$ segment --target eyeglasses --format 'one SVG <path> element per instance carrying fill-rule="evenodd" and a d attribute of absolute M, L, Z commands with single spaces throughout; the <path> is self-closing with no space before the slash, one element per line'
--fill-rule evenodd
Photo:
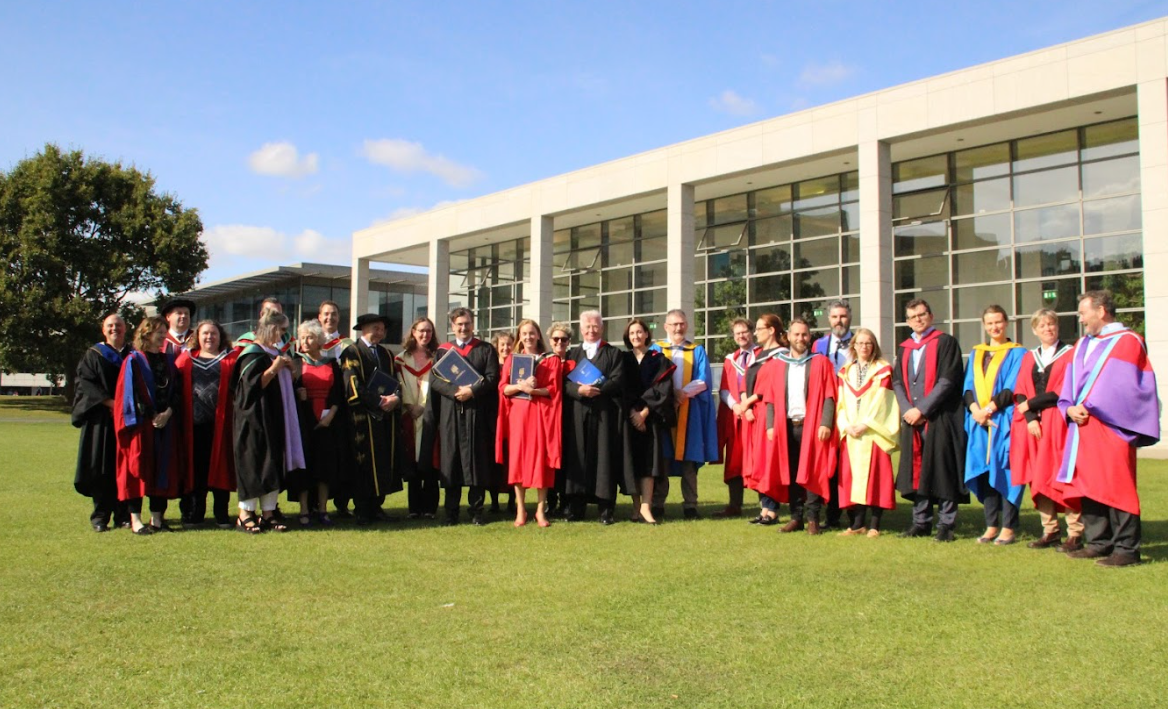
<path fill-rule="evenodd" d="M 558 337 L 554 336 L 550 338 L 552 342 L 569 342 L 571 338 L 567 337 Z"/>
<path fill-rule="evenodd" d="M 922 320 L 931 314 L 927 311 L 910 315 L 909 314 L 906 318 L 907 321 L 911 321 Z"/>

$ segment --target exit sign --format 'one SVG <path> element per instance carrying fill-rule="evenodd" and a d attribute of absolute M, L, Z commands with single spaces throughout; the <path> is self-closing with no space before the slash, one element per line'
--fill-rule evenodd
<path fill-rule="evenodd" d="M 1057 300 L 1057 290 L 1044 290 L 1042 296 L 1044 300 Z"/>

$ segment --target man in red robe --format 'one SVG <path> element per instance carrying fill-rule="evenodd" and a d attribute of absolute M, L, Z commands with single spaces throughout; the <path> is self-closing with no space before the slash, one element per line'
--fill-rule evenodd
<path fill-rule="evenodd" d="M 741 405 L 740 401 L 744 398 L 746 373 L 760 349 L 754 342 L 752 324 L 744 318 L 737 318 L 731 322 L 731 334 L 739 348 L 725 356 L 719 390 L 718 430 L 719 438 L 719 450 L 723 451 L 724 480 L 729 492 L 729 501 L 727 507 L 715 516 L 724 518 L 741 516 L 742 511 L 744 488 L 742 471 L 744 454 L 742 440 L 743 416 L 747 407 Z"/>
<path fill-rule="evenodd" d="M 801 318 L 791 320 L 788 332 L 790 354 L 779 353 L 773 361 L 774 372 L 766 389 L 759 392 L 766 406 L 769 463 L 766 467 L 762 487 L 768 497 L 776 498 L 781 485 L 790 491 L 791 520 L 779 530 L 786 533 L 807 529 L 808 534 L 820 535 L 819 511 L 832 494 L 830 479 L 835 468 L 837 437 L 833 435 L 837 391 L 835 371 L 827 357 L 810 352 L 811 339 L 809 324 Z"/>
<path fill-rule="evenodd" d="M 164 351 L 176 357 L 181 352 L 187 348 L 187 341 L 192 333 L 191 322 L 196 306 L 192 300 L 177 298 L 169 301 L 165 304 L 160 315 L 167 321 L 168 329 L 164 345 Z"/>
<path fill-rule="evenodd" d="M 1078 314 L 1086 335 L 1075 346 L 1057 406 L 1069 422 L 1061 467 L 1055 483 L 1069 507 L 1081 509 L 1084 526 L 1084 549 L 1067 553 L 1070 558 L 1096 558 L 1099 565 L 1114 567 L 1140 564 L 1141 525 L 1139 500 L 1136 485 L 1136 448 L 1155 444 L 1160 439 L 1159 402 L 1155 376 L 1148 359 L 1144 339 L 1116 320 L 1115 302 L 1109 290 L 1089 291 L 1079 297 Z"/>

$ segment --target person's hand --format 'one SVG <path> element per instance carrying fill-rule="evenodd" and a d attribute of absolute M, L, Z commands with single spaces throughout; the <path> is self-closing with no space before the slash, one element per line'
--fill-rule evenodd
<path fill-rule="evenodd" d="M 818 426 L 817 436 L 819 441 L 824 442 L 830 439 L 831 433 L 831 428 L 826 426 Z"/>
<path fill-rule="evenodd" d="M 591 398 L 599 395 L 601 390 L 597 387 L 592 385 L 580 385 L 577 390 L 581 396 Z"/>
<path fill-rule="evenodd" d="M 772 428 L 768 428 L 766 432 L 768 441 L 773 441 L 774 439 L 774 429 Z"/>
<path fill-rule="evenodd" d="M 971 418 L 980 426 L 985 427 L 988 414 L 985 409 L 978 408 L 976 403 L 970 413 Z"/>
<path fill-rule="evenodd" d="M 161 429 L 165 427 L 169 421 L 173 413 L 173 409 L 169 409 L 164 412 L 155 416 L 153 420 L 153 426 L 158 429 Z"/>
<path fill-rule="evenodd" d="M 473 398 L 473 393 L 469 386 L 460 386 L 456 392 L 454 398 L 460 402 L 465 402 Z"/>
<path fill-rule="evenodd" d="M 1079 425 L 1083 425 L 1087 423 L 1090 417 L 1090 415 L 1085 406 L 1081 405 L 1075 405 L 1068 408 L 1067 415 L 1073 422 Z"/>
<path fill-rule="evenodd" d="M 868 430 L 868 426 L 864 424 L 855 424 L 848 427 L 847 431 L 850 436 L 859 438 L 861 436 Z"/>
<path fill-rule="evenodd" d="M 983 410 L 987 413 L 987 417 L 992 415 L 998 411 L 998 409 L 995 402 L 991 401 Z"/>
<path fill-rule="evenodd" d="M 746 410 L 747 410 L 745 406 L 743 406 L 741 402 L 735 404 L 731 407 L 734 414 L 738 418 L 742 418 Z"/>
<path fill-rule="evenodd" d="M 905 412 L 902 417 L 905 422 L 911 426 L 917 426 L 922 421 L 923 416 L 919 408 L 914 407 Z"/>
<path fill-rule="evenodd" d="M 1040 440 L 1042 437 L 1041 424 L 1037 421 L 1030 421 L 1027 425 L 1028 432 L 1037 440 Z"/>
<path fill-rule="evenodd" d="M 743 414 L 743 418 L 748 422 L 755 422 L 755 416 L 753 410 L 750 408 L 746 408 Z"/>
<path fill-rule="evenodd" d="M 1029 402 L 1030 401 L 1026 400 L 1016 405 L 1015 409 L 1018 413 L 1023 414 L 1027 413 L 1029 410 Z"/>
<path fill-rule="evenodd" d="M 384 396 L 380 397 L 380 408 L 384 411 L 388 412 L 395 408 L 399 401 L 399 397 L 395 394 L 394 395 Z"/>

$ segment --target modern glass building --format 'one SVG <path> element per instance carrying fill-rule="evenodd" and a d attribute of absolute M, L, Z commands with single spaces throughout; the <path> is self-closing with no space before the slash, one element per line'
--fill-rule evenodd
<path fill-rule="evenodd" d="M 668 308 L 691 312 L 691 334 L 717 354 L 729 350 L 728 325 L 733 317 L 775 312 L 785 320 L 800 314 L 822 328 L 825 304 L 840 297 L 851 302 L 856 324 L 874 329 L 887 351 L 907 334 L 903 305 L 915 296 L 929 299 L 940 327 L 953 332 L 967 349 L 983 339 L 979 318 L 986 305 L 1000 304 L 1014 317 L 1014 339 L 1030 344 L 1029 315 L 1042 306 L 1061 313 L 1064 340 L 1077 335 L 1076 295 L 1103 286 L 1117 294 L 1121 320 L 1145 335 L 1154 368 L 1168 374 L 1168 280 L 1153 277 L 1168 268 L 1168 19 L 1163 19 L 771 119 L 558 176 L 363 230 L 354 234 L 354 276 L 359 286 L 372 261 L 428 266 L 428 311 L 435 315 L 462 304 L 476 311 L 480 334 L 512 327 L 519 317 L 574 320 L 587 308 L 602 311 L 609 340 L 617 341 L 630 316 L 641 316 L 659 329 Z"/>
<path fill-rule="evenodd" d="M 294 326 L 298 323 L 317 315 L 321 301 L 334 300 L 340 308 L 340 333 L 346 336 L 354 321 L 351 309 L 351 269 L 341 266 L 323 264 L 301 263 L 293 265 L 276 267 L 206 284 L 181 295 L 194 301 L 198 307 L 192 322 L 212 318 L 222 323 L 233 339 L 253 329 L 263 300 L 269 297 L 277 297 Z M 370 272 L 366 312 L 376 312 L 389 317 L 391 323 L 386 340 L 387 344 L 401 344 L 413 320 L 427 311 L 426 278 L 424 274 L 376 269 Z"/>

